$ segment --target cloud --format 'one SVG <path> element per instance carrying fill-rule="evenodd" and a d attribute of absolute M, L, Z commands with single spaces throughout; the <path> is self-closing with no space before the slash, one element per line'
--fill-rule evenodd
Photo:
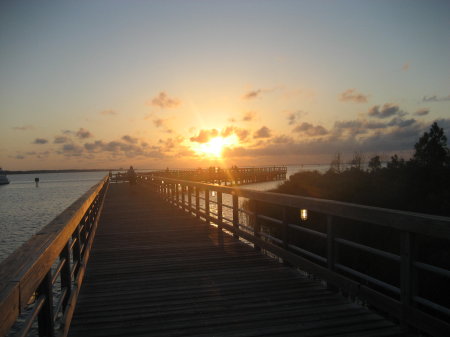
<path fill-rule="evenodd" d="M 254 133 L 253 138 L 257 139 L 258 138 L 270 138 L 271 136 L 271 131 L 268 127 L 264 126 L 263 126 Z"/>
<path fill-rule="evenodd" d="M 294 125 L 297 120 L 307 114 L 304 112 L 299 110 L 299 111 L 289 113 L 287 117 L 289 126 L 290 125 Z"/>
<path fill-rule="evenodd" d="M 405 62 L 407 63 L 403 64 L 402 69 L 404 71 L 408 71 L 410 67 L 410 62 Z"/>
<path fill-rule="evenodd" d="M 400 116 L 404 116 L 406 113 L 401 110 L 400 109 L 398 105 L 395 105 L 391 103 L 385 103 L 380 109 L 379 105 L 374 106 L 368 110 L 368 116 L 382 119 L 396 115 Z"/>
<path fill-rule="evenodd" d="M 104 110 L 99 113 L 102 115 L 109 116 L 113 116 L 117 115 L 117 112 L 113 110 L 109 109 L 111 110 Z"/>
<path fill-rule="evenodd" d="M 44 144 L 48 143 L 48 140 L 43 138 L 36 138 L 33 142 L 33 144 Z"/>
<path fill-rule="evenodd" d="M 425 102 L 439 102 L 450 101 L 450 95 L 448 95 L 443 97 L 439 97 L 436 95 L 435 95 L 428 97 L 429 96 L 424 96 L 422 100 Z"/>
<path fill-rule="evenodd" d="M 161 92 L 151 100 L 150 105 L 152 105 L 163 109 L 167 109 L 174 108 L 180 105 L 181 104 L 180 100 L 179 100 L 175 98 L 170 98 L 165 92 Z"/>
<path fill-rule="evenodd" d="M 422 109 L 418 109 L 414 114 L 414 115 L 419 116 L 424 116 L 429 114 L 430 110 L 431 109 L 425 108 L 420 108 Z"/>
<path fill-rule="evenodd" d="M 221 132 L 221 136 L 226 138 L 227 137 L 233 134 L 235 134 L 238 138 L 240 142 L 245 142 L 247 139 L 250 133 L 249 130 L 232 126 L 228 126 Z"/>
<path fill-rule="evenodd" d="M 368 95 L 366 95 L 356 92 L 356 89 L 347 89 L 347 90 L 342 93 L 341 92 L 340 98 L 339 96 L 340 101 L 347 102 L 362 103 L 366 103 L 368 100 Z"/>
<path fill-rule="evenodd" d="M 132 144 L 136 144 L 138 141 L 138 139 L 130 136 L 129 135 L 125 135 L 122 137 L 122 141 L 123 140 L 128 143 Z"/>
<path fill-rule="evenodd" d="M 248 100 L 254 99 L 258 97 L 263 91 L 260 89 L 256 90 L 250 91 L 243 95 L 243 99 Z"/>
<path fill-rule="evenodd" d="M 83 128 L 81 128 L 75 133 L 77 134 L 75 134 L 78 138 L 83 139 L 89 138 L 93 136 L 89 131 Z"/>
<path fill-rule="evenodd" d="M 62 147 L 62 154 L 64 154 L 66 156 L 81 156 L 83 152 L 83 147 L 79 146 L 81 145 L 73 144 L 64 144 Z"/>
<path fill-rule="evenodd" d="M 142 156 L 140 157 L 155 158 L 163 158 L 164 156 L 159 147 L 154 146 L 150 146 L 145 143 L 141 143 L 140 145 L 134 144 L 124 141 L 112 141 L 106 142 L 101 140 L 97 140 L 91 143 L 84 143 L 84 149 L 90 154 L 109 154 L 116 158 L 121 157 L 132 158 Z"/>
<path fill-rule="evenodd" d="M 22 126 L 17 126 L 13 127 L 14 130 L 25 131 L 29 130 L 33 130 L 34 128 L 34 126 L 30 125 L 26 125 Z"/>
<path fill-rule="evenodd" d="M 245 113 L 242 119 L 242 121 L 248 122 L 254 120 L 256 117 L 256 113 L 252 111 L 250 111 Z"/>
<path fill-rule="evenodd" d="M 322 136 L 328 134 L 328 132 L 323 126 L 319 125 L 315 125 L 305 122 L 303 122 L 303 123 L 297 126 L 293 129 L 293 132 L 302 133 L 312 137 L 317 136 Z"/>
<path fill-rule="evenodd" d="M 206 143 L 211 139 L 216 137 L 220 134 L 219 133 L 217 129 L 203 129 L 201 130 L 200 130 L 198 135 L 194 137 L 191 137 L 190 140 L 191 142 Z"/>
<path fill-rule="evenodd" d="M 56 144 L 61 144 L 66 143 L 70 141 L 70 138 L 66 136 L 55 136 L 53 143 Z"/>
<path fill-rule="evenodd" d="M 25 156 L 19 154 L 14 157 L 14 158 L 20 160 L 25 159 Z"/>

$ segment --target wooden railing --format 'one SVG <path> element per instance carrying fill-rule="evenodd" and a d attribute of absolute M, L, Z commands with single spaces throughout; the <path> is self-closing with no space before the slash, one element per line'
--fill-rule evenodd
<path fill-rule="evenodd" d="M 245 240 L 259 250 L 263 250 L 287 263 L 324 280 L 331 289 L 338 290 L 351 297 L 365 302 L 399 321 L 403 325 L 416 328 L 434 336 L 448 336 L 450 311 L 446 305 L 439 304 L 421 294 L 417 274 L 426 272 L 427 279 L 442 278 L 449 286 L 450 270 L 432 263 L 416 259 L 416 239 L 423 236 L 437 240 L 445 240 L 448 253 L 450 238 L 450 218 L 364 206 L 341 202 L 229 187 L 171 179 L 166 177 L 157 177 L 139 176 L 140 181 L 150 184 L 165 200 L 210 224 L 217 225 L 220 235 L 224 232 Z M 336 234 L 339 225 L 346 221 L 356 222 L 362 226 L 380 226 L 398 232 L 399 236 L 399 252 L 395 253 L 341 237 Z M 394 285 L 359 271 L 340 260 L 339 253 L 344 249 L 350 249 L 372 255 L 382 260 L 398 265 L 395 269 L 399 276 L 399 285 Z M 324 231 L 302 225 L 302 219 L 294 220 L 288 215 L 297 214 L 303 209 L 321 215 L 325 220 Z M 325 248 L 322 255 L 310 251 L 298 245 L 293 236 L 298 234 L 308 236 L 309 240 L 322 240 Z M 269 216 L 264 214 L 261 205 L 275 205 L 280 209 L 279 216 Z M 267 230 L 267 223 L 279 228 L 277 236 Z M 240 206 L 241 199 L 247 200 L 247 208 Z M 247 224 L 240 215 L 245 215 L 248 220 Z"/>
<path fill-rule="evenodd" d="M 220 185 L 236 185 L 253 183 L 286 179 L 287 167 L 285 166 L 269 166 L 265 167 L 234 167 L 226 169 L 223 169 L 219 167 L 212 167 L 205 169 L 194 169 L 170 170 L 168 169 L 164 170 L 152 171 L 138 174 L 150 177 L 165 177 L 175 179 L 209 183 L 216 183 Z M 113 180 L 119 181 L 124 180 L 128 180 L 128 172 L 119 173 L 113 175 Z"/>
<path fill-rule="evenodd" d="M 85 271 L 103 202 L 103 198 L 108 187 L 109 179 L 106 177 L 93 187 L 0 264 L 0 335 L 26 336 L 31 329 L 37 329 L 39 336 L 65 336 L 68 331 L 78 295 Z"/>

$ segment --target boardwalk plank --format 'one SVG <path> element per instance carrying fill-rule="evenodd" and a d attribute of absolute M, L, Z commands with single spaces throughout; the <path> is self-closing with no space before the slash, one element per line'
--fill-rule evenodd
<path fill-rule="evenodd" d="M 331 292 L 318 282 L 304 277 L 292 269 L 284 266 L 230 236 L 224 235 L 222 242 L 218 237 L 216 228 L 207 226 L 178 209 L 163 202 L 158 196 L 141 186 L 130 186 L 126 184 L 112 184 L 106 197 L 104 209 L 100 222 L 69 334 L 73 336 L 365 336 L 405 336 L 404 332 L 394 324 L 369 310 L 351 303 L 339 295 Z"/>

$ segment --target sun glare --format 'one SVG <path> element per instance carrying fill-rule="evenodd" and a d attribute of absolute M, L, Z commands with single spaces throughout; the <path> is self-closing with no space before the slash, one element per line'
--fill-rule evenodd
<path fill-rule="evenodd" d="M 212 138 L 208 142 L 196 145 L 194 151 L 201 155 L 208 157 L 217 158 L 221 158 L 224 149 L 228 147 L 232 147 L 238 144 L 237 138 L 234 134 L 230 136 L 225 138 L 220 136 Z"/>

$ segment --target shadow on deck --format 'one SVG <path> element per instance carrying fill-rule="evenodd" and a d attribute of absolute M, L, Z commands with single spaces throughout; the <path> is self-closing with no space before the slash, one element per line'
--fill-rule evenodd
<path fill-rule="evenodd" d="M 68 336 L 404 336 L 400 327 L 365 308 L 349 302 L 344 298 L 326 289 L 321 283 L 305 278 L 299 273 L 257 252 L 252 248 L 227 235 L 223 235 L 223 242 L 219 242 L 216 228 L 207 226 L 188 214 L 164 202 L 157 194 L 139 185 L 111 184 L 105 202 L 102 214 L 71 326 Z"/>

